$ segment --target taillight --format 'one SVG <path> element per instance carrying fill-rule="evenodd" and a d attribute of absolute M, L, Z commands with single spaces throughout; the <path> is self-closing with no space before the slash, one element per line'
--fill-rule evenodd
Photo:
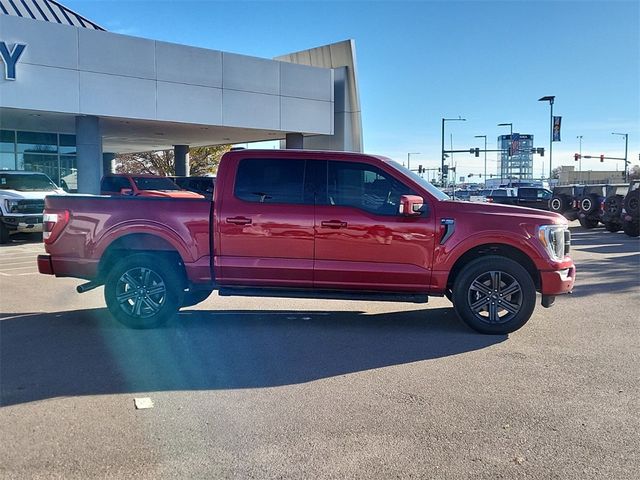
<path fill-rule="evenodd" d="M 43 213 L 43 239 L 46 244 L 50 244 L 53 243 L 68 223 L 70 215 L 68 210 L 54 211 L 48 210 Z"/>
<path fill-rule="evenodd" d="M 486 202 L 489 203 L 493 203 L 493 198 L 486 198 Z"/>

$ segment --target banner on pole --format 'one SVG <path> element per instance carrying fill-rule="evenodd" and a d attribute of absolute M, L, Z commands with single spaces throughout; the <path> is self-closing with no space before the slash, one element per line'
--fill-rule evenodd
<path fill-rule="evenodd" d="M 560 133 L 561 129 L 561 116 L 554 116 L 553 119 L 553 142 L 557 142 L 561 141 Z"/>

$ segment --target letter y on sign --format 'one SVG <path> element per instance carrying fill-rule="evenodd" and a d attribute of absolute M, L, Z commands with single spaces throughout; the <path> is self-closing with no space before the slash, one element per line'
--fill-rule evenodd
<path fill-rule="evenodd" d="M 18 61 L 23 53 L 27 45 L 15 43 L 11 52 L 5 42 L 0 42 L 0 56 L 1 56 L 5 66 L 5 74 L 4 76 L 6 80 L 16 80 L 16 65 Z"/>

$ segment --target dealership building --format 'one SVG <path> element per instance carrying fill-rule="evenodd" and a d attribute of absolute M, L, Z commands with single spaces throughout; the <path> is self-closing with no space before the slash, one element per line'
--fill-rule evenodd
<path fill-rule="evenodd" d="M 111 33 L 53 0 L 0 0 L 0 57 L 4 67 L 0 76 L 0 169 L 13 169 L 45 172 L 57 183 L 77 171 L 77 190 L 83 193 L 98 193 L 101 175 L 112 172 L 115 154 L 174 149 L 177 175 L 187 175 L 189 147 L 280 140 L 287 148 L 362 151 L 362 132 L 354 44 L 351 40 L 267 59 Z"/>

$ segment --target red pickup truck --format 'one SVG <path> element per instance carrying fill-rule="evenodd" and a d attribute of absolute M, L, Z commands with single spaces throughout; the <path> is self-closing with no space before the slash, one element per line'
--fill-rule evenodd
<path fill-rule="evenodd" d="M 460 318 L 476 331 L 502 335 L 522 327 L 532 315 L 538 290 L 543 307 L 550 307 L 557 295 L 572 291 L 576 268 L 568 255 L 571 234 L 562 215 L 519 207 L 454 201 L 420 177 L 387 158 L 354 153 L 284 150 L 241 150 L 227 153 L 221 160 L 213 200 L 83 196 L 47 196 L 44 217 L 45 247 L 48 254 L 37 258 L 40 273 L 89 280 L 78 288 L 79 293 L 103 285 L 108 310 L 122 323 L 135 328 L 156 327 L 174 316 L 179 308 L 199 303 L 215 290 L 221 295 L 267 296 L 426 302 L 429 295 L 448 296 Z"/>

